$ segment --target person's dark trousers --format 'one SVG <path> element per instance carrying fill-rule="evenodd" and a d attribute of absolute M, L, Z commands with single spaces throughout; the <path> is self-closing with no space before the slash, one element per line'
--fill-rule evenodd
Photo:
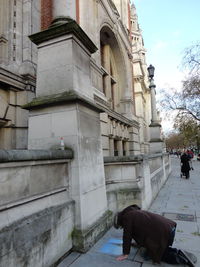
<path fill-rule="evenodd" d="M 178 249 L 174 248 L 171 247 L 173 243 L 175 235 L 176 227 L 174 227 L 171 232 L 170 238 L 168 244 L 168 246 L 165 251 L 162 257 L 162 261 L 163 261 L 169 264 L 185 264 L 191 267 L 194 267 L 194 265 L 192 261 L 187 256 L 183 251 Z"/>
<path fill-rule="evenodd" d="M 162 261 L 167 263 L 170 264 L 185 264 L 186 262 L 187 261 L 183 257 L 179 255 L 179 250 L 175 248 L 169 247 L 168 247 L 165 252 L 162 258 Z"/>
<path fill-rule="evenodd" d="M 166 250 L 164 255 L 163 256 L 162 261 L 163 261 L 169 264 L 182 264 L 186 265 L 190 267 L 195 267 L 195 265 L 192 261 L 190 257 L 182 250 L 170 247 L 169 246 Z"/>
<path fill-rule="evenodd" d="M 162 257 L 162 261 L 163 261 L 170 264 L 175 264 L 179 263 L 177 258 L 178 258 L 178 249 L 174 248 L 171 247 L 174 241 L 175 234 L 176 228 L 177 227 L 173 227 L 171 231 L 171 234 L 169 240 L 168 245 Z"/>

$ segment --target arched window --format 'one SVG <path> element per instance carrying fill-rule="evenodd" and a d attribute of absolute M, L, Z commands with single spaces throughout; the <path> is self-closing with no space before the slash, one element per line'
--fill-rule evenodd
<path fill-rule="evenodd" d="M 128 89 L 127 82 L 126 60 L 125 56 L 128 56 L 124 52 L 122 44 L 117 38 L 112 31 L 108 26 L 104 26 L 100 32 L 100 43 L 101 67 L 103 71 L 102 82 L 102 90 L 109 104 L 110 108 L 108 120 L 109 127 L 108 134 L 108 141 L 105 145 L 105 155 L 114 156 L 122 156 L 129 155 L 129 133 L 128 126 L 123 119 L 116 118 L 116 113 L 120 114 L 124 114 L 125 103 L 124 99 L 127 94 Z M 102 120 L 104 124 L 105 128 L 105 121 Z"/>
<path fill-rule="evenodd" d="M 118 45 L 117 47 L 117 42 L 115 38 L 113 33 L 107 29 L 103 28 L 101 31 L 101 43 L 100 47 L 101 51 L 101 64 L 103 71 L 104 69 L 103 82 L 103 91 L 110 104 L 110 108 L 120 113 L 121 86 L 121 82 L 119 72 L 119 62 L 116 62 L 117 55 L 115 54 L 120 53 Z M 114 38 L 115 42 L 113 40 Z"/>

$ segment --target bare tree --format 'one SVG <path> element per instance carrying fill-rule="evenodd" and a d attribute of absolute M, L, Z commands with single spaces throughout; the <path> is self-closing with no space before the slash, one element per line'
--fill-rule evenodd
<path fill-rule="evenodd" d="M 197 75 L 195 74 L 199 74 L 200 70 L 200 42 L 198 41 L 197 43 L 188 47 L 184 50 L 184 54 L 182 62 L 183 67 L 188 69 L 190 74 Z"/>
<path fill-rule="evenodd" d="M 163 98 L 160 102 L 161 106 L 166 110 L 170 111 L 171 110 L 177 110 L 177 116 L 180 122 L 182 117 L 182 122 L 187 117 L 188 120 L 193 120 L 199 123 L 200 121 L 200 41 L 198 43 L 189 47 L 185 49 L 182 64 L 184 68 L 188 70 L 188 75 L 186 80 L 182 84 L 182 91 L 178 91 L 172 88 L 167 91 L 166 89 L 162 91 Z"/>

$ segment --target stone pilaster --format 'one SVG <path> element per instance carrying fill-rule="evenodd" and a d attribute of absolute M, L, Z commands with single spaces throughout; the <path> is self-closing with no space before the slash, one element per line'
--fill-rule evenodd
<path fill-rule="evenodd" d="M 139 133 L 139 124 L 135 125 L 134 126 L 129 128 L 129 137 L 130 135 L 129 143 L 129 147 L 130 155 L 136 155 L 141 154 L 140 144 Z"/>
<path fill-rule="evenodd" d="M 0 63 L 7 63 L 8 59 L 8 40 L 9 22 L 9 1 L 5 0 L 0 0 Z"/>
<path fill-rule="evenodd" d="M 118 152 L 118 156 L 123 156 L 123 149 L 122 144 L 122 140 L 118 140 L 117 143 Z"/>
<path fill-rule="evenodd" d="M 21 65 L 19 69 L 19 73 L 23 76 L 28 77 L 28 76 L 35 77 L 36 75 L 36 67 L 33 62 L 33 55 L 36 50 L 35 46 L 32 43 L 28 37 L 28 36 L 34 32 L 33 25 L 32 27 L 33 21 L 32 23 L 33 17 L 32 8 L 33 2 L 30 0 L 26 0 L 28 1 L 23 1 L 22 5 L 22 11 L 21 11 L 23 16 L 22 25 L 23 32 L 21 40 L 22 41 L 21 46 L 22 44 L 22 61 Z"/>
<path fill-rule="evenodd" d="M 161 138 L 161 125 L 158 123 L 151 123 L 149 127 L 150 127 L 150 152 L 153 153 L 161 153 L 163 150 L 163 140 Z"/>
<path fill-rule="evenodd" d="M 107 203 L 105 182 L 103 156 L 101 140 L 100 115 L 101 110 L 94 103 L 91 83 L 90 62 L 91 54 L 95 52 L 97 48 L 74 20 L 68 20 L 68 22 L 55 26 L 55 25 L 42 32 L 30 36 L 31 40 L 38 45 L 38 62 L 37 75 L 38 79 L 36 89 L 36 99 L 24 107 L 30 110 L 29 127 L 29 149 L 52 149 L 59 148 L 60 144 L 60 138 L 62 137 L 66 147 L 70 147 L 74 152 L 74 159 L 71 164 L 71 187 L 72 197 L 76 204 L 75 209 L 75 228 L 73 233 L 74 241 L 74 245 L 78 251 L 86 251 L 102 234 L 108 226 L 111 217 L 107 209 Z"/>

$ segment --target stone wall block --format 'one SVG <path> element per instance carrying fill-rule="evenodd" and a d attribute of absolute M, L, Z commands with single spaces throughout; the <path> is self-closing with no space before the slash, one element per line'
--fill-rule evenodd
<path fill-rule="evenodd" d="M 0 250 L 3 254 L 1 257 L 1 265 L 11 267 L 25 265 L 32 267 L 36 266 L 40 267 L 44 266 L 50 266 L 56 262 L 64 253 L 72 248 L 72 242 L 71 235 L 73 228 L 73 214 L 69 215 L 66 219 L 63 220 L 63 215 L 67 209 L 70 213 L 70 206 L 65 203 L 65 204 L 42 210 L 41 212 L 33 213 L 28 217 L 18 220 L 17 224 L 15 223 L 11 224 L 1 231 L 0 236 L 1 243 L 0 244 L 1 249 Z"/>

